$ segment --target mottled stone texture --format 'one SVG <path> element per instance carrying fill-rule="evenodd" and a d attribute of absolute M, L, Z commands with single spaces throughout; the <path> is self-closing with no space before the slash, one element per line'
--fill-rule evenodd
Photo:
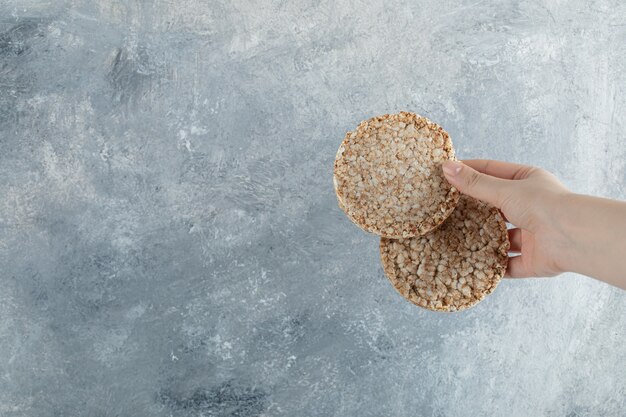
<path fill-rule="evenodd" d="M 626 293 L 575 274 L 549 280 L 504 281 L 488 299 L 469 311 L 451 315 L 420 310 L 400 297 L 381 273 L 377 239 L 352 225 L 338 207 L 332 185 L 333 159 L 345 132 L 372 115 L 403 110 L 419 112 L 444 126 L 452 136 L 459 158 L 482 157 L 530 163 L 552 170 L 576 191 L 626 199 L 626 3 L 620 0 L 524 1 L 413 1 L 89 0 L 0 1 L 0 416 L 332 416 L 621 416 L 626 408 Z"/>

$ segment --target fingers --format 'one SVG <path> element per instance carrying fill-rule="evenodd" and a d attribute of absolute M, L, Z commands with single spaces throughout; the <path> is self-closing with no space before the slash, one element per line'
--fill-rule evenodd
<path fill-rule="evenodd" d="M 531 271 L 529 271 L 524 262 L 523 255 L 519 256 L 509 257 L 507 268 L 505 273 L 505 277 L 512 278 L 526 278 L 534 276 Z"/>
<path fill-rule="evenodd" d="M 509 251 L 512 252 L 521 252 L 522 248 L 522 233 L 521 229 L 517 228 L 513 228 L 515 229 L 509 229 L 508 232 L 508 236 L 510 244 L 510 248 Z"/>
<path fill-rule="evenodd" d="M 500 209 L 503 197 L 507 191 L 513 184 L 509 181 L 481 173 L 469 166 L 457 161 L 446 161 L 442 166 L 444 174 L 449 183 L 463 193 L 493 205 Z"/>
<path fill-rule="evenodd" d="M 504 179 L 515 180 L 526 178 L 533 169 L 533 167 L 525 165 L 493 160 L 464 160 L 463 163 L 481 173 Z"/>

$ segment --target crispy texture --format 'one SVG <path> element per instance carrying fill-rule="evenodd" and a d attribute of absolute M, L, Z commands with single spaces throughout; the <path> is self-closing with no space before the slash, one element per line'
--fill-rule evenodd
<path fill-rule="evenodd" d="M 455 156 L 450 137 L 441 127 L 425 118 L 409 112 L 402 112 L 398 114 L 378 116 L 360 123 L 355 132 L 348 132 L 337 153 L 334 166 L 334 184 L 340 207 L 352 221 L 364 230 L 381 236 L 393 238 L 406 238 L 425 234 L 441 224 L 452 212 L 459 199 L 459 192 L 446 181 L 441 168 L 441 163 L 446 160 L 454 160 Z"/>
<path fill-rule="evenodd" d="M 506 269 L 508 258 L 509 241 L 505 222 L 497 209 L 463 194 L 453 214 L 438 228 L 425 236 L 397 240 L 382 238 L 380 244 L 381 260 L 385 273 L 398 292 L 414 304 L 431 310 L 452 312 L 466 309 L 478 303 L 495 289 Z"/>

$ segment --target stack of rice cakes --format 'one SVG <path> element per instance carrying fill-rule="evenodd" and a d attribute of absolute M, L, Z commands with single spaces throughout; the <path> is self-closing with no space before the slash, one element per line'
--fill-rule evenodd
<path fill-rule="evenodd" d="M 431 310 L 452 312 L 466 309 L 478 303 L 495 289 L 506 269 L 509 245 L 506 224 L 497 209 L 468 196 L 462 195 L 448 183 L 443 174 L 441 164 L 447 160 L 456 160 L 450 136 L 441 127 L 422 116 L 407 112 L 380 116 L 361 122 L 354 132 L 348 132 L 337 153 L 334 166 L 334 185 L 340 207 L 354 223 L 364 230 L 381 236 L 380 249 L 382 265 L 386 275 L 399 293 L 414 304 Z"/>

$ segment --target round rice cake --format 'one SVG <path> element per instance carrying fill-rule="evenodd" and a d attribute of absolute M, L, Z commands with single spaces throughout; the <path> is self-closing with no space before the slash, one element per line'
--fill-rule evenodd
<path fill-rule="evenodd" d="M 441 224 L 455 208 L 460 193 L 446 181 L 441 168 L 442 162 L 456 159 L 450 137 L 441 127 L 422 116 L 407 112 L 395 114 L 375 117 L 360 123 L 355 131 L 347 133 L 337 153 L 334 165 L 334 184 L 340 207 L 352 221 L 364 230 L 381 236 L 393 238 L 406 238 L 425 234 Z"/>
<path fill-rule="evenodd" d="M 397 240 L 382 238 L 380 243 L 381 259 L 385 274 L 399 293 L 414 304 L 431 310 L 442 311 L 459 311 L 475 305 L 494 290 L 505 272 L 507 266 L 509 243 L 506 225 L 499 211 L 493 207 L 470 197 L 462 195 L 453 213 L 439 228 L 424 236 Z"/>

